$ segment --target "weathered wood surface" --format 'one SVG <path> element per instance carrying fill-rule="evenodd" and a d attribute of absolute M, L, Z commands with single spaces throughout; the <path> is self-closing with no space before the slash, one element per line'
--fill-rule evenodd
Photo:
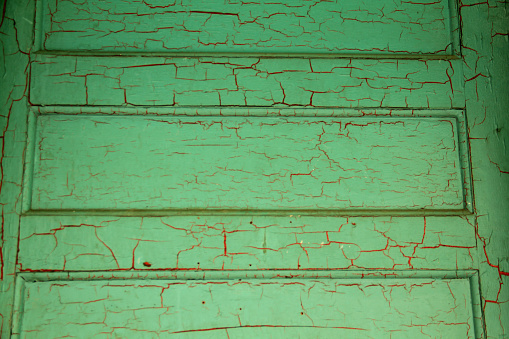
<path fill-rule="evenodd" d="M 350 0 L 346 1 L 314 1 L 307 0 L 246 2 L 234 0 L 135 1 L 93 0 L 82 2 L 59 0 L 43 0 L 40 5 L 38 37 L 43 50 L 56 51 L 142 52 L 217 53 L 272 53 L 295 54 L 317 53 L 330 54 L 341 53 L 392 54 L 453 54 L 453 35 L 458 35 L 455 24 L 454 8 L 450 9 L 451 2 L 447 0 L 428 0 L 416 2 L 399 0 L 391 1 Z"/>
<path fill-rule="evenodd" d="M 304 107 L 421 108 L 440 109 L 463 108 L 465 104 L 464 85 L 461 60 L 403 60 L 369 59 L 292 59 L 270 58 L 220 58 L 204 57 L 200 58 L 126 57 L 87 57 L 35 55 L 31 64 L 30 100 L 33 105 L 78 105 L 82 106 L 103 105 L 132 106 L 237 106 Z"/>
<path fill-rule="evenodd" d="M 24 314 L 21 331 L 22 338 L 51 338 L 71 336 L 106 338 L 114 337 L 177 338 L 243 338 L 266 337 L 291 338 L 301 337 L 312 338 L 340 337 L 365 338 L 472 338 L 474 334 L 469 279 L 374 279 L 364 280 L 296 279 L 292 281 L 281 279 L 242 279 L 237 281 L 211 280 L 200 281 L 164 280 L 95 281 L 66 281 L 26 282 L 24 296 Z"/>
<path fill-rule="evenodd" d="M 456 123 L 455 118 L 304 118 L 233 117 L 227 118 L 201 117 L 123 117 L 42 115 L 37 119 L 31 205 L 32 210 L 129 209 L 200 209 L 283 210 L 379 209 L 438 210 L 464 209 L 465 205 Z"/>
<path fill-rule="evenodd" d="M 509 53 L 509 13 L 507 3 L 494 1 L 480 2 L 469 0 L 463 0 L 464 7 L 460 10 L 463 19 L 464 71 L 465 86 L 468 99 L 466 103 L 471 150 L 476 204 L 475 208 L 478 251 L 480 259 L 481 293 L 486 322 L 486 337 L 495 339 L 509 337 L 509 162 L 509 95 L 509 63 L 507 62 Z"/>
<path fill-rule="evenodd" d="M 0 61 L 6 66 L 0 67 L 2 144 L 0 195 L 1 214 L 0 261 L 0 329 L 2 338 L 11 336 L 12 303 L 22 304 L 21 285 L 14 285 L 15 277 L 30 271 L 37 277 L 47 277 L 49 270 L 61 271 L 63 283 L 73 280 L 69 271 L 76 270 L 89 277 L 96 275 L 117 279 L 113 274 L 126 271 L 145 274 L 141 279 L 155 278 L 164 270 L 207 272 L 206 267 L 217 271 L 238 269 L 290 267 L 305 272 L 330 267 L 348 272 L 358 269 L 368 275 L 391 268 L 425 276 L 436 274 L 437 270 L 452 270 L 453 275 L 469 268 L 479 271 L 483 324 L 476 324 L 476 338 L 506 338 L 509 312 L 508 224 L 508 176 L 507 135 L 508 80 L 507 8 L 505 2 L 462 0 L 459 4 L 462 26 L 461 60 L 320 59 L 214 58 L 156 58 L 149 52 L 138 57 L 110 57 L 58 56 L 34 53 L 32 37 L 35 0 L 9 0 L 0 24 L 2 51 Z M 471 216 L 409 217 L 403 218 L 373 217 L 369 223 L 353 218 L 312 218 L 298 224 L 312 236 L 313 229 L 318 232 L 317 240 L 306 238 L 298 232 L 288 237 L 290 221 L 297 217 L 257 219 L 195 216 L 185 219 L 93 216 L 77 213 L 74 217 L 22 215 L 23 159 L 31 151 L 25 147 L 29 105 L 66 105 L 77 110 L 105 109 L 96 105 L 110 105 L 110 113 L 126 107 L 148 111 L 147 106 L 240 106 L 248 110 L 253 106 L 337 107 L 433 109 L 466 108 L 476 203 Z M 448 309 L 440 303 L 451 299 L 434 297 L 431 291 L 427 296 L 442 310 Z M 269 237 L 265 246 L 262 230 L 250 229 L 250 221 L 265 228 Z M 253 239 L 244 239 L 231 224 L 236 225 Z M 57 315 L 61 321 L 76 316 L 71 313 Z M 466 337 L 467 333 L 460 334 L 444 332 L 449 337 Z M 187 235 L 198 237 L 193 244 L 185 242 Z M 390 54 L 388 58 L 406 58 L 408 54 Z M 478 287 L 471 285 L 474 305 Z M 43 317 L 46 310 L 39 310 L 32 318 Z M 182 241 L 182 246 L 171 242 L 174 237 Z M 60 0 L 61 4 L 72 7 L 72 2 Z M 309 245 L 303 250 L 297 239 Z M 426 331 L 425 326 L 417 326 L 415 330 Z M 149 315 L 143 319 L 148 322 L 154 319 Z M 150 5 L 169 5 L 161 1 Z M 250 253 L 242 258 L 241 251 Z M 333 263 L 327 267 L 329 256 Z"/>
<path fill-rule="evenodd" d="M 292 269 L 308 270 L 325 269 L 364 269 L 367 275 L 372 270 L 406 270 L 416 272 L 420 270 L 468 270 L 477 267 L 475 228 L 471 217 L 444 217 L 440 216 L 416 217 L 306 217 L 295 215 L 282 217 L 266 216 L 239 217 L 225 216 L 142 217 L 90 216 L 26 216 L 22 218 L 19 246 L 18 262 L 21 272 L 54 271 L 103 271 L 154 270 L 158 272 L 170 270 L 255 270 Z"/>
<path fill-rule="evenodd" d="M 0 135 L 0 282 L 0 339 L 9 338 L 11 330 L 12 308 L 14 301 L 17 243 L 21 210 L 21 195 L 23 176 L 24 156 L 26 149 L 27 122 L 28 112 L 28 64 L 30 60 L 29 54 L 32 44 L 30 37 L 33 33 L 33 20 L 25 20 L 21 18 L 34 18 L 34 4 L 30 1 L 1 1 L 0 6 Z"/>

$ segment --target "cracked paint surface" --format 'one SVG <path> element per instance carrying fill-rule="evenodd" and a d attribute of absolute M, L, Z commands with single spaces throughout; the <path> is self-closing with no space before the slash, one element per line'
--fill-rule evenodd
<path fill-rule="evenodd" d="M 232 117 L 228 118 L 98 117 L 50 115 L 37 118 L 31 209 L 193 209 L 342 209 L 353 208 L 376 209 L 464 209 L 464 202 L 456 124 L 455 118 L 410 118 L 398 117 L 342 119 L 318 118 L 298 118 Z"/>
<path fill-rule="evenodd" d="M 453 29 L 448 0 L 402 1 L 317 1 L 313 0 L 283 1 L 216 1 L 191 0 L 179 1 L 139 0 L 135 1 L 96 1 L 45 0 L 39 5 L 42 10 L 38 35 L 42 50 L 54 50 L 163 52 L 189 52 L 280 53 L 324 53 L 431 54 L 452 54 L 453 48 L 451 33 Z"/>
<path fill-rule="evenodd" d="M 96 48 L 143 52 L 121 39 L 111 42 L 113 22 L 89 20 L 91 14 L 103 15 L 108 11 L 76 11 L 82 2 L 60 0 L 53 19 L 45 15 L 44 24 L 71 25 L 78 23 L 71 16 L 62 20 L 62 8 L 84 18 L 79 24 L 96 38 L 67 39 L 76 46 L 51 47 L 48 40 L 47 49 L 74 49 L 74 55 L 33 54 L 34 0 L 7 1 L 0 28 L 2 155 L 0 159 L 1 246 L 0 257 L 0 329 L 2 338 L 19 337 L 19 328 L 28 336 L 47 338 L 50 331 L 61 331 L 62 335 L 105 331 L 104 337 L 140 335 L 139 330 L 150 336 L 165 336 L 156 319 L 170 324 L 176 321 L 171 312 L 214 312 L 210 318 L 225 320 L 225 328 L 205 334 L 223 337 L 244 336 L 237 319 L 248 325 L 267 315 L 252 307 L 249 314 L 217 316 L 217 310 L 233 308 L 234 290 L 239 286 L 242 295 L 260 306 L 288 296 L 296 318 L 280 324 L 285 326 L 307 321 L 306 329 L 276 328 L 248 328 L 256 336 L 312 334 L 317 332 L 372 337 L 455 337 L 506 338 L 509 309 L 507 230 L 508 183 L 507 128 L 508 48 L 507 3 L 500 1 L 458 1 L 462 27 L 460 60 L 394 59 L 410 53 L 439 53 L 449 42 L 425 38 L 438 31 L 423 32 L 425 25 L 404 27 L 395 21 L 392 30 L 407 30 L 426 43 L 407 44 L 400 51 L 393 45 L 411 41 L 392 37 L 390 46 L 376 47 L 382 39 L 364 39 L 361 44 L 344 47 L 359 53 L 356 57 L 341 59 L 252 57 L 206 56 L 192 58 L 153 55 L 103 57 L 80 55 L 79 43 L 97 43 Z M 253 106 L 279 108 L 324 108 L 355 107 L 361 112 L 370 108 L 433 110 L 466 109 L 474 190 L 473 214 L 459 208 L 446 215 L 400 215 L 401 211 L 368 216 L 204 215 L 143 216 L 110 210 L 105 213 L 56 210 L 46 214 L 27 208 L 22 175 L 24 157 L 31 152 L 25 141 L 37 134 L 27 133 L 31 105 L 45 118 L 45 113 L 68 113 L 51 119 L 88 120 L 84 113 L 132 121 L 127 115 L 147 115 L 136 119 L 168 120 L 180 106 L 212 106 L 236 106 L 249 112 Z M 150 39 L 158 15 L 172 7 L 172 1 L 140 2 L 149 15 L 132 15 L 149 25 L 147 31 L 133 32 L 127 38 L 158 51 L 165 45 Z M 259 281 L 237 284 L 232 275 L 242 269 L 262 274 L 291 269 L 300 273 L 266 286 L 270 302 L 257 292 L 266 289 Z M 360 272 L 349 285 L 330 277 L 316 284 L 344 293 L 314 292 L 307 278 L 317 270 L 329 272 Z M 443 2 L 387 3 L 408 8 L 407 18 L 432 17 L 432 12 L 445 17 Z M 173 282 L 156 280 L 168 272 L 189 272 L 212 275 L 200 283 L 190 279 L 165 290 Z M 223 285 L 210 284 L 222 298 L 203 300 L 193 309 L 190 290 L 211 296 L 206 282 L 217 282 L 219 273 L 229 273 Z M 309 325 L 308 310 L 315 312 L 311 320 L 320 325 L 331 319 L 378 331 L 360 331 L 349 328 L 330 329 Z M 381 23 L 368 22 L 373 11 L 359 11 L 343 27 L 373 27 Z M 443 271 L 458 276 L 471 269 L 479 274 L 480 286 L 462 279 L 429 278 Z M 343 316 L 329 310 L 335 298 L 349 298 Z M 416 281 L 389 271 L 415 273 L 427 281 L 417 288 L 409 287 Z M 187 297 L 187 307 L 163 308 L 177 305 L 169 294 L 175 291 Z M 365 277 L 386 272 L 387 279 L 373 284 Z M 90 324 L 75 315 L 91 306 Z M 394 311 L 394 323 L 383 322 L 385 310 Z M 208 51 L 239 46 L 219 45 L 202 46 Z M 33 274 L 36 279 L 13 283 L 24 274 Z M 365 118 L 384 122 L 390 120 L 375 113 Z M 55 10 L 54 2 L 41 2 L 44 11 Z M 288 9 L 284 14 L 290 22 L 299 9 Z M 468 178 L 464 176 L 460 185 L 469 195 Z M 375 54 L 393 52 L 388 59 L 376 59 Z M 201 13 L 185 14 L 200 24 Z M 465 150 L 456 150 L 455 158 L 466 159 Z M 444 21 L 437 20 L 435 28 L 447 31 Z M 116 286 L 117 292 L 105 293 L 105 285 Z M 185 332 L 179 336 L 203 336 L 201 332 Z M 290 37 L 283 44 L 294 44 L 301 37 Z M 464 133 L 464 127 L 457 127 L 455 140 Z M 80 282 L 71 281 L 77 273 L 84 274 Z M 183 319 L 175 331 L 186 331 Z M 440 127 L 435 142 L 444 140 Z M 395 17 L 384 9 L 384 20 Z M 40 312 L 39 302 L 52 312 Z M 358 309 L 359 317 L 351 317 L 352 309 Z M 239 118 L 249 122 L 263 117 Z M 369 310 L 382 310 L 367 318 Z M 208 23 L 214 23 L 216 14 L 211 14 Z M 142 274 L 121 277 L 117 273 Z M 13 303 L 17 316 L 12 323 Z M 361 59 L 361 52 L 374 59 Z M 276 115 L 263 115 L 268 122 Z M 417 156 L 410 149 L 404 156 Z M 411 9 L 425 9 L 416 15 Z M 196 108 L 195 120 L 202 120 Z M 399 291 L 392 295 L 383 292 L 391 290 Z M 333 4 L 323 1 L 317 7 Z M 339 300 L 334 306 L 345 307 Z M 49 282 L 39 282 L 48 275 Z"/>
<path fill-rule="evenodd" d="M 160 271 L 213 269 L 217 270 L 270 269 L 386 269 L 409 270 L 421 269 L 444 270 L 467 270 L 477 267 L 475 228 L 470 217 L 400 217 L 261 217 L 222 217 L 218 216 L 184 217 L 52 217 L 23 217 L 20 238 L 19 269 L 23 272 L 41 271 L 112 270 L 156 270 Z"/>
<path fill-rule="evenodd" d="M 22 6 L 8 7 L 2 2 L 0 6 L 0 129 L 0 218 L 0 338 L 9 338 L 11 329 L 11 320 L 14 295 L 14 284 L 19 220 L 21 212 L 21 197 L 23 161 L 26 143 L 28 88 L 28 72 L 29 54 L 31 47 L 30 35 L 33 30 L 33 12 L 29 6 L 25 8 Z"/>
<path fill-rule="evenodd" d="M 170 337 L 198 338 L 295 337 L 331 337 L 342 336 L 360 338 L 379 338 L 385 336 L 395 338 L 447 337 L 452 338 L 474 338 L 469 285 L 466 279 L 445 279 L 441 280 L 421 279 L 395 279 L 391 281 L 374 279 L 361 282 L 354 280 L 308 279 L 293 281 L 277 279 L 239 279 L 231 281 L 134 280 L 113 282 L 109 281 L 60 281 L 27 283 L 25 287 L 25 313 L 22 325 L 22 335 L 27 338 L 72 337 L 78 332 L 83 337 L 111 338 L 120 336 L 153 338 Z M 442 303 L 435 303 L 429 297 L 430 293 L 442 299 Z M 41 315 L 40 309 L 47 310 Z"/>
<path fill-rule="evenodd" d="M 176 58 L 150 57 L 136 58 L 45 55 L 37 54 L 31 64 L 31 81 L 30 102 L 35 105 L 62 105 L 171 106 L 248 106 L 301 107 L 414 108 L 464 108 L 462 65 L 460 60 L 417 60 L 363 59 L 294 59 L 266 58 L 232 58 L 224 57 Z"/>
<path fill-rule="evenodd" d="M 463 1 L 460 12 L 463 25 L 464 78 L 467 95 L 466 108 L 469 113 L 469 132 L 472 157 L 473 179 L 475 194 L 476 230 L 480 263 L 480 273 L 482 285 L 482 306 L 486 319 L 487 336 L 491 338 L 507 338 L 509 334 L 509 252 L 507 244 L 509 240 L 509 157 L 507 145 L 509 141 L 509 118 L 507 114 L 509 105 L 509 98 L 507 94 L 509 87 L 509 67 L 506 59 L 509 54 L 509 18 L 507 1 Z"/>

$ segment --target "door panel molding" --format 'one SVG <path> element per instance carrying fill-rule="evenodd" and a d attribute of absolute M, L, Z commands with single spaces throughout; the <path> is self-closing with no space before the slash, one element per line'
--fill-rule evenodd
<path fill-rule="evenodd" d="M 24 205 L 25 213 L 51 215 L 78 213 L 84 215 L 151 215 L 199 215 L 285 215 L 293 213 L 304 215 L 449 215 L 468 213 L 472 210 L 470 172 L 463 111 L 355 110 L 235 109 L 227 110 L 215 108 L 173 109 L 173 113 L 160 109 L 152 116 L 116 111 L 115 115 L 87 114 L 81 109 L 65 109 L 66 114 L 47 114 L 60 109 L 47 107 L 32 114 L 30 145 L 26 163 Z M 109 181 L 108 175 L 124 179 L 104 197 L 94 182 Z M 415 159 L 407 156 L 398 163 L 393 160 L 399 157 L 390 150 L 396 147 L 407 147 Z M 248 155 L 257 158 L 250 168 L 240 168 L 236 164 L 245 160 Z M 199 188 L 206 182 L 221 190 L 208 193 Z M 341 148 L 335 147 L 333 140 L 344 138 Z M 245 191 L 243 196 L 232 198 L 231 192 Z M 397 183 L 389 175 L 394 171 L 399 172 Z M 357 194 L 376 200 L 359 200 Z M 133 128 L 139 132 L 134 139 L 130 132 Z M 107 163 L 112 165 L 107 171 L 100 166 Z M 248 188 L 253 185 L 262 190 L 254 192 Z M 436 133 L 444 136 L 443 141 L 435 138 Z M 128 198 L 137 189 L 136 199 Z M 189 177 L 189 171 L 202 174 Z M 66 178 L 65 182 L 57 182 L 55 178 Z M 86 159 L 98 159 L 89 165 Z M 142 147 L 152 150 L 140 153 Z M 114 136 L 111 142 L 102 139 Z M 295 136 L 303 139 L 296 144 Z M 82 192 L 75 197 L 74 190 Z"/>
<path fill-rule="evenodd" d="M 157 272 L 132 273 L 100 272 L 67 273 L 63 274 L 29 273 L 18 274 L 13 337 L 29 333 L 57 336 L 75 332 L 78 325 L 81 331 L 138 333 L 141 329 L 146 335 L 204 332 L 210 335 L 229 333 L 274 334 L 293 337 L 295 331 L 316 335 L 353 335 L 357 337 L 381 335 L 387 331 L 397 331 L 406 336 L 418 337 L 426 335 L 481 338 L 483 331 L 477 271 L 426 271 L 412 272 L 390 271 L 334 271 L 304 272 L 300 271 L 174 272 L 163 273 Z M 74 322 L 67 317 L 61 324 L 58 317 L 51 316 L 54 313 L 80 314 Z M 130 310 L 134 318 L 122 326 L 116 323 L 127 320 L 114 315 Z M 203 314 L 212 313 L 217 314 L 198 321 L 193 315 L 187 317 L 185 312 L 199 312 Z M 36 310 L 42 307 L 47 311 L 42 317 Z M 273 307 L 277 298 L 282 298 L 278 308 Z M 155 317 L 156 321 L 147 322 L 149 313 Z M 136 313 L 145 321 L 139 324 L 136 320 Z M 207 326 L 206 319 L 214 322 Z M 184 293 L 190 288 L 193 293 Z M 325 321 L 323 312 L 328 314 Z"/>
<path fill-rule="evenodd" d="M 170 56 L 264 56 L 281 57 L 288 56 L 333 57 L 374 56 L 396 58 L 449 58 L 458 56 L 460 52 L 458 11 L 455 0 L 442 0 L 431 2 L 412 2 L 399 0 L 387 3 L 355 0 L 335 2 L 283 1 L 258 2 L 222 1 L 198 1 L 170 2 L 159 5 L 141 1 L 125 3 L 91 0 L 84 3 L 66 2 L 60 3 L 56 0 L 38 0 L 35 47 L 39 51 L 64 54 L 82 53 L 87 54 L 150 54 Z"/>

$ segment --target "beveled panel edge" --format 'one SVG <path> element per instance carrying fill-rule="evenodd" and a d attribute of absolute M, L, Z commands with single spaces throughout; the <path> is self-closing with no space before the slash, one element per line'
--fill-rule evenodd
<path fill-rule="evenodd" d="M 299 279 L 313 279 L 346 281 L 379 280 L 406 279 L 410 280 L 417 279 L 433 279 L 440 280 L 467 279 L 470 287 L 471 295 L 470 301 L 472 309 L 475 339 L 486 338 L 486 329 L 479 288 L 479 270 L 421 270 L 417 271 L 401 270 L 371 270 L 357 271 L 356 270 L 295 270 L 237 271 L 211 270 L 162 272 L 156 271 L 145 271 L 138 273 L 132 271 L 128 272 L 97 271 L 87 272 L 40 272 L 16 273 L 13 313 L 11 328 L 12 338 L 20 338 L 24 306 L 24 296 L 26 284 L 44 282 L 95 281 L 123 281 L 127 284 L 130 280 L 139 279 L 162 280 L 183 281 L 181 282 L 212 280 L 235 280 L 288 279 L 288 281 Z"/>
<path fill-rule="evenodd" d="M 330 54 L 324 54 L 320 53 L 312 54 L 297 53 L 293 54 L 277 53 L 268 54 L 260 53 L 197 53 L 192 53 L 178 52 L 172 53 L 168 52 L 164 53 L 146 52 L 80 52 L 72 50 L 64 51 L 51 51 L 37 50 L 31 54 L 54 56 L 96 57 L 98 58 L 109 57 L 120 57 L 133 58 L 156 57 L 179 58 L 245 58 L 276 59 L 366 59 L 389 60 L 458 60 L 462 58 L 461 55 L 455 54 L 440 55 L 436 54 L 370 54 L 350 53 L 338 54 L 340 53 Z"/>
<path fill-rule="evenodd" d="M 322 217 L 357 216 L 375 217 L 380 216 L 450 216 L 473 215 L 474 211 L 473 204 L 472 182 L 469 145 L 466 127 L 466 115 L 463 109 L 416 109 L 330 108 L 298 108 L 236 107 L 201 106 L 197 107 L 159 107 L 77 106 L 31 106 L 29 117 L 29 133 L 24 166 L 22 204 L 22 216 L 101 216 L 136 217 L 153 216 L 157 217 L 170 216 L 188 216 L 193 215 L 206 216 L 281 216 L 296 215 Z M 375 118 L 379 117 L 394 118 L 451 118 L 456 119 L 457 138 L 459 159 L 463 181 L 463 207 L 458 209 L 443 209 L 439 210 L 427 209 L 367 209 L 361 208 L 316 210 L 312 209 L 173 209 L 119 209 L 115 210 L 89 209 L 78 210 L 68 209 L 31 209 L 32 194 L 33 168 L 36 144 L 34 140 L 36 133 L 37 118 L 42 115 L 101 116 L 125 116 L 145 118 L 149 116 L 178 117 L 268 117 L 335 118 L 355 117 Z M 198 114 L 203 111 L 208 112 L 215 112 L 215 114 Z"/>
<path fill-rule="evenodd" d="M 93 280 L 109 280 L 114 279 L 123 280 L 140 279 L 163 280 L 238 280 L 249 279 L 253 280 L 260 279 L 355 279 L 359 280 L 366 279 L 393 279 L 397 278 L 408 279 L 467 279 L 478 277 L 478 270 L 371 270 L 331 269 L 327 270 L 319 269 L 306 269 L 294 270 L 282 269 L 252 270 L 189 270 L 179 269 L 162 271 L 158 270 L 139 270 L 133 269 L 128 271 L 72 271 L 50 272 L 41 271 L 17 273 L 17 277 L 26 282 Z"/>

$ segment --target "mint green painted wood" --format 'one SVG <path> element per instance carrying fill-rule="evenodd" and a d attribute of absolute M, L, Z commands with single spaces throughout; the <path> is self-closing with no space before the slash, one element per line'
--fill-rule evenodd
<path fill-rule="evenodd" d="M 75 51 L 128 52 L 240 53 L 250 55 L 254 53 L 270 53 L 297 54 L 314 53 L 335 54 L 339 53 L 392 54 L 453 54 L 453 41 L 455 15 L 451 16 L 449 0 L 411 2 L 399 0 L 395 1 L 311 1 L 307 0 L 250 2 L 214 0 L 156 1 L 131 1 L 127 2 L 90 0 L 83 2 L 48 0 L 40 0 L 39 27 L 38 36 L 42 50 L 54 51 L 71 50 Z"/>
<path fill-rule="evenodd" d="M 428 338 L 467 338 L 473 336 L 472 309 L 464 306 L 470 304 L 470 288 L 468 279 L 439 280 L 423 279 L 387 279 L 353 280 L 309 279 L 292 281 L 280 279 L 190 281 L 174 280 L 138 280 L 111 282 L 105 281 L 58 281 L 26 283 L 24 295 L 24 314 L 21 325 L 21 335 L 25 338 L 52 338 L 70 336 L 85 338 L 133 337 L 156 338 L 174 336 L 185 338 L 225 338 L 272 337 L 293 338 L 297 337 L 316 338 L 345 336 L 359 338 Z M 439 298 L 442 302 L 436 303 L 435 298 Z"/>
<path fill-rule="evenodd" d="M 42 278 L 63 285 L 80 276 L 82 289 L 97 285 L 97 277 L 105 283 L 127 285 L 138 279 L 150 284 L 162 276 L 187 272 L 184 279 L 218 279 L 210 274 L 221 273 L 231 286 L 243 269 L 255 276 L 285 277 L 286 282 L 299 284 L 306 274 L 319 275 L 331 285 L 339 271 L 356 278 L 356 282 L 368 285 L 370 276 L 399 278 L 381 283 L 385 286 L 413 277 L 439 281 L 478 270 L 480 285 L 475 283 L 476 277 L 469 278 L 469 286 L 447 290 L 444 284 L 426 288 L 426 301 L 432 306 L 405 308 L 399 316 L 405 323 L 430 316 L 425 310 L 451 310 L 452 298 L 472 293 L 472 300 L 465 299 L 450 313 L 440 313 L 435 319 L 449 320 L 460 311 L 465 316 L 450 325 L 404 327 L 408 332 L 382 333 L 386 336 L 417 337 L 424 333 L 436 337 L 506 338 L 509 310 L 507 230 L 508 210 L 507 102 L 508 77 L 507 10 L 505 2 L 464 0 L 458 3 L 462 21 L 462 52 L 460 60 L 432 60 L 420 46 L 411 53 L 375 55 L 371 48 L 382 39 L 361 41 L 368 59 L 361 59 L 361 50 L 343 59 L 319 59 L 324 54 L 315 54 L 309 59 L 294 53 L 293 58 L 265 58 L 254 52 L 247 58 L 205 56 L 186 59 L 185 52 L 169 57 L 156 57 L 157 51 L 137 50 L 125 57 L 118 51 L 74 51 L 72 56 L 33 53 L 39 46 L 32 47 L 35 2 L 30 0 L 9 0 L 1 22 L 0 110 L 2 155 L 0 159 L 1 184 L 0 329 L 2 338 L 18 337 L 18 324 L 74 334 L 99 335 L 98 324 L 88 333 L 73 323 L 79 312 L 63 312 L 56 290 L 36 292 Z M 382 121 L 391 120 L 381 106 L 393 113 L 400 107 L 430 112 L 426 118 L 420 112 L 418 119 L 436 119 L 439 115 L 433 109 L 466 109 L 468 125 L 457 119 L 457 146 L 462 147 L 468 128 L 475 196 L 471 215 L 461 208 L 439 215 L 423 217 L 423 211 L 409 211 L 414 215 L 396 216 L 390 208 L 368 217 L 346 217 L 356 211 L 342 211 L 339 216 L 315 217 L 283 212 L 278 215 L 234 215 L 203 210 L 200 215 L 154 217 L 151 210 L 131 212 L 127 210 L 77 211 L 57 209 L 44 213 L 26 207 L 30 176 L 21 177 L 23 164 L 29 172 L 33 162 L 32 134 L 26 133 L 30 110 L 75 115 L 101 113 L 120 119 L 132 119 L 117 115 L 148 115 L 137 119 L 181 119 L 156 115 L 191 115 L 197 120 L 203 105 L 219 106 L 219 114 L 250 116 L 254 106 L 266 107 L 267 115 L 278 116 L 277 108 L 358 108 L 358 116 Z M 130 312 L 125 298 L 113 316 L 134 331 L 117 333 L 119 337 L 140 337 L 136 329 L 154 329 L 152 314 Z M 339 335 L 335 330 L 313 328 L 285 330 L 269 328 L 252 332 L 254 337 L 312 337 L 319 330 L 322 337 Z M 54 305 L 60 327 L 44 321 L 47 311 L 35 307 L 25 319 L 24 308 L 37 300 L 22 298 L 26 286 Z M 433 34 L 412 28 L 412 33 L 427 47 Z M 466 147 L 456 150 L 462 168 L 469 168 Z M 383 309 L 387 301 L 370 298 L 369 309 Z M 331 300 L 329 294 L 312 300 L 318 308 Z M 468 170 L 462 172 L 464 196 L 468 197 Z M 234 297 L 227 293 L 225 298 L 206 305 L 222 306 Z M 421 5 L 409 2 L 403 6 L 428 9 L 441 4 Z M 64 9 L 79 5 L 77 1 L 59 0 Z M 324 322 L 335 312 L 324 312 L 313 321 Z M 151 6 L 167 6 L 170 1 L 146 1 Z M 232 329 L 228 335 L 242 337 L 245 329 Z M 192 114 L 175 111 L 178 106 L 189 106 Z M 350 302 L 344 316 L 362 303 Z M 68 295 L 87 298 L 71 287 Z M 75 310 L 95 304 L 69 304 Z M 346 296 L 365 298 L 369 297 L 353 291 Z M 199 320 L 219 320 L 218 316 L 205 317 L 203 312 Z M 286 297 L 283 288 L 273 293 L 279 298 Z M 403 294 L 406 307 L 415 300 Z M 452 50 L 434 56 L 447 59 Z M 278 314 L 272 320 L 285 319 L 286 313 Z M 241 114 L 224 107 L 236 105 Z M 370 337 L 385 337 L 378 332 L 369 333 Z M 355 336 L 346 328 L 340 335 Z M 194 331 L 185 335 L 208 337 Z M 82 28 L 94 25 L 83 19 Z M 74 16 L 72 10 L 57 15 Z M 459 35 L 453 28 L 450 41 Z M 465 329 L 461 333 L 447 332 L 458 328 Z M 401 155 L 415 156 L 412 149 Z M 408 10 L 400 15 L 416 16 Z M 465 328 L 465 317 L 473 320 Z M 386 38 L 404 44 L 391 35 Z M 354 19 L 364 19 L 360 11 Z M 117 57 L 97 57 L 103 53 Z M 296 111 L 304 120 L 310 117 Z M 39 0 L 39 11 L 46 10 Z M 171 310 L 167 319 L 174 322 Z M 364 5 L 378 6 L 382 1 Z M 17 316 L 12 322 L 13 306 Z M 367 31 L 373 37 L 379 32 Z M 38 332 L 25 332 L 34 337 Z M 143 33 L 149 41 L 151 33 Z M 437 141 L 443 137 L 434 133 Z"/>
<path fill-rule="evenodd" d="M 32 65 L 30 99 L 34 105 L 68 105 L 165 106 L 268 106 L 285 107 L 302 106 L 309 107 L 412 108 L 463 108 L 465 103 L 461 60 L 444 61 L 440 60 L 332 59 L 224 58 L 204 57 L 200 58 L 126 57 L 88 57 L 35 55 Z"/>
<path fill-rule="evenodd" d="M 346 119 L 314 118 L 193 118 L 70 116 L 50 115 L 37 118 L 31 206 L 33 210 L 44 209 L 252 209 L 256 210 L 335 209 L 464 209 L 464 202 L 456 124 L 456 120 L 449 118 L 368 118 Z"/>
<path fill-rule="evenodd" d="M 14 302 L 15 280 L 19 223 L 21 211 L 21 195 L 24 155 L 25 154 L 28 108 L 28 72 L 29 54 L 32 44 L 34 9 L 34 1 L 21 1 L 0 2 L 0 172 L 0 335 L 1 339 L 10 337 L 12 308 Z"/>
<path fill-rule="evenodd" d="M 261 216 L 243 217 L 228 216 L 142 217 L 88 216 L 28 216 L 22 218 L 18 262 L 23 271 L 59 271 L 130 270 L 172 270 L 179 269 L 188 270 L 213 269 L 217 270 L 318 269 L 350 269 L 445 270 L 449 269 L 466 270 L 477 267 L 473 221 L 470 217 L 320 217 L 322 218 L 297 216 L 289 217 L 265 217 Z"/>
<path fill-rule="evenodd" d="M 491 1 L 487 3 L 479 3 L 465 0 L 461 13 L 463 20 L 463 38 L 465 67 L 464 72 L 465 82 L 468 98 L 466 105 L 468 115 L 476 205 L 476 221 L 482 293 L 482 305 L 485 313 L 487 334 L 487 338 L 509 338 L 509 249 L 507 245 L 509 240 L 509 155 L 507 146 L 509 142 L 509 117 L 508 113 L 509 103 L 509 65 L 507 61 L 509 53 L 508 35 L 509 29 L 509 14 L 507 10 L 507 3 Z"/>

